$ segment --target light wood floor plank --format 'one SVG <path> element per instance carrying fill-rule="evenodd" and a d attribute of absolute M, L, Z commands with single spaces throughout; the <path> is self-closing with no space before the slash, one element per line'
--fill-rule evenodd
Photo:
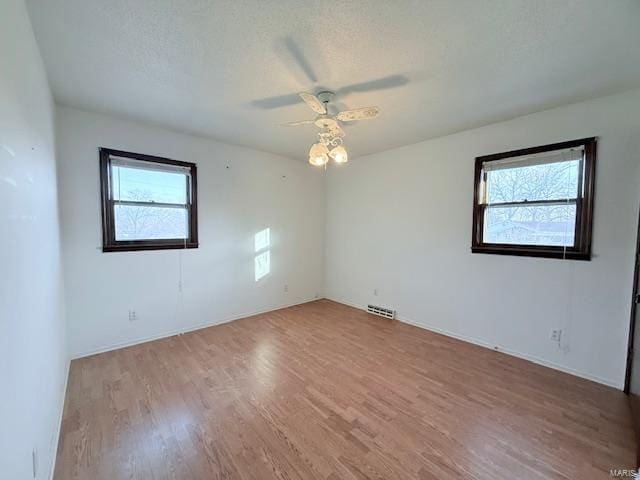
<path fill-rule="evenodd" d="M 620 391 L 401 323 L 379 318 L 337 303 L 323 300 L 173 337 L 72 361 L 55 473 L 56 480 L 177 479 L 439 479 L 576 479 L 609 478 L 609 468 L 633 468 L 636 446 L 628 404 Z"/>

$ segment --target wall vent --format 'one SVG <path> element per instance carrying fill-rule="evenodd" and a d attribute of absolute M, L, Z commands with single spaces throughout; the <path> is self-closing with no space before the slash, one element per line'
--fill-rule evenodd
<path fill-rule="evenodd" d="M 367 312 L 376 315 L 384 317 L 384 318 L 393 319 L 395 318 L 395 311 L 393 310 L 377 306 L 372 305 L 368 305 L 367 308 Z"/>

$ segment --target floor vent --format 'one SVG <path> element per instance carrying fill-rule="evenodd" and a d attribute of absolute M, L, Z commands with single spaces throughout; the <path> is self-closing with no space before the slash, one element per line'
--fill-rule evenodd
<path fill-rule="evenodd" d="M 395 318 L 395 311 L 393 310 L 377 306 L 372 305 L 368 305 L 367 310 L 367 312 L 373 314 L 384 317 L 384 318 L 393 319 Z"/>

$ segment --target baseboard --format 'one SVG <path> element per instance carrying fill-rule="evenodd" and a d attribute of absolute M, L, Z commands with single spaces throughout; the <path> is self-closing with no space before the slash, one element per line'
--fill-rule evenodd
<path fill-rule="evenodd" d="M 58 419 L 55 434 L 54 441 L 52 446 L 53 448 L 52 463 L 50 466 L 50 472 L 49 479 L 53 480 L 55 472 L 55 468 L 56 464 L 58 447 L 60 437 L 61 427 L 64 411 L 65 402 L 70 370 L 70 359 L 67 359 L 66 362 L 65 373 L 65 377 L 62 392 L 62 396 L 59 408 Z"/>
<path fill-rule="evenodd" d="M 552 362 L 502 346 L 493 344 L 474 337 L 471 337 L 416 321 L 407 317 L 398 315 L 397 320 L 417 327 L 476 345 L 495 351 L 519 358 L 550 368 L 582 378 L 611 387 L 622 390 L 624 385 L 613 381 L 562 365 Z M 355 303 L 334 297 L 325 297 L 328 299 L 348 306 L 366 311 L 366 306 Z"/>
<path fill-rule="evenodd" d="M 173 336 L 227 323 L 244 318 L 274 311 L 319 300 L 321 299 L 314 297 L 291 303 L 236 315 L 226 318 L 169 331 L 124 342 L 122 342 L 78 353 L 72 355 L 71 359 L 73 360 L 89 356 L 107 352 L 156 340 Z"/>

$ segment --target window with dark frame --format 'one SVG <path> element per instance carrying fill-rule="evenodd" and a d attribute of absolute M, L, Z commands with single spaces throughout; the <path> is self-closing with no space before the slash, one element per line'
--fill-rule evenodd
<path fill-rule="evenodd" d="M 159 157 L 104 148 L 100 148 L 100 171 L 102 206 L 103 244 L 103 252 L 192 248 L 198 248 L 197 215 L 197 169 L 195 164 Z"/>
<path fill-rule="evenodd" d="M 472 252 L 582 260 L 591 260 L 591 238 L 595 179 L 596 137 L 577 140 L 484 156 L 476 158 L 475 169 Z"/>

